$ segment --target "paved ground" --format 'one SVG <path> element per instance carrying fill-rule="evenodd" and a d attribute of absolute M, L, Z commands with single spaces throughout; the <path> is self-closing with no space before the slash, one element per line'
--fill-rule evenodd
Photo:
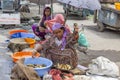
<path fill-rule="evenodd" d="M 119 62 L 120 60 L 120 47 L 119 49 L 120 43 L 120 37 L 119 35 L 120 33 L 115 31 L 109 30 L 104 31 L 106 32 L 102 32 L 102 33 L 97 31 L 96 23 L 95 25 L 91 19 L 89 20 L 79 20 L 75 17 L 69 17 L 68 21 L 67 19 L 67 24 L 72 28 L 74 22 L 78 23 L 79 25 L 84 24 L 85 26 L 85 31 L 84 31 L 87 38 L 91 46 L 90 46 L 88 51 L 88 55 L 86 55 L 82 53 L 80 53 L 78 54 L 79 58 L 79 62 L 80 64 L 84 64 L 85 65 L 91 61 L 91 59 L 95 58 L 99 56 L 104 56 L 115 62 Z M 9 29 L 4 29 L 0 28 L 0 71 L 1 75 L 0 80 L 10 80 L 9 74 L 10 74 L 11 69 L 13 65 L 12 60 L 10 56 L 11 52 L 8 52 L 10 51 L 6 48 L 7 46 L 7 42 L 4 41 L 8 39 L 8 35 Z M 63 11 L 61 5 L 56 4 L 53 6 L 57 6 L 54 8 L 60 8 L 60 10 L 58 11 L 54 10 L 54 12 L 59 13 L 57 12 L 62 13 L 63 13 Z M 30 30 L 30 27 L 29 28 Z"/>

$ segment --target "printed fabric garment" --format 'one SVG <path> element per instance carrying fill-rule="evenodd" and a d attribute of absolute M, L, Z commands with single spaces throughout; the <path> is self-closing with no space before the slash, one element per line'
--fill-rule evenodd
<path fill-rule="evenodd" d="M 77 40 L 73 40 L 74 37 L 73 34 L 68 34 L 66 37 L 66 45 L 64 50 L 61 50 L 62 45 L 58 46 L 55 42 L 55 38 L 57 37 L 53 36 L 49 39 L 43 44 L 42 43 L 43 49 L 42 51 L 45 55 L 45 57 L 52 60 L 54 64 L 60 63 L 61 64 L 68 64 L 72 66 L 74 68 L 77 66 L 78 60 L 77 54 L 73 46 L 76 42 L 77 44 Z"/>
<path fill-rule="evenodd" d="M 55 43 L 59 46 L 62 44 L 62 40 L 57 40 L 59 39 L 55 38 Z"/>

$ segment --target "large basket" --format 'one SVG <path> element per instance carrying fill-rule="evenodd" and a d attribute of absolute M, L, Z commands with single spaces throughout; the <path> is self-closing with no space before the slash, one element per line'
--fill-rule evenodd
<path fill-rule="evenodd" d="M 8 47 L 8 49 L 9 47 L 11 51 L 12 49 L 12 52 L 19 52 L 23 50 L 23 49 L 30 48 L 34 48 L 35 40 L 31 38 L 13 38 L 15 39 L 11 39 L 9 44 Z"/>
<path fill-rule="evenodd" d="M 48 51 L 49 52 L 45 54 L 45 56 L 53 61 L 54 65 L 59 64 L 57 63 L 62 64 L 67 64 L 71 66 L 73 70 L 74 67 L 75 69 L 78 63 L 78 60 L 77 53 L 70 49 L 60 50 L 52 49 Z"/>

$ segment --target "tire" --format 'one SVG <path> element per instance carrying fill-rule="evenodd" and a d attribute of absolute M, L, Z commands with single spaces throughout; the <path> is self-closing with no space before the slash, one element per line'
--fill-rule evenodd
<path fill-rule="evenodd" d="M 105 30 L 105 25 L 101 22 L 97 21 L 97 26 L 99 31 L 102 32 Z"/>
<path fill-rule="evenodd" d="M 65 9 L 64 11 L 65 15 L 67 12 Z"/>

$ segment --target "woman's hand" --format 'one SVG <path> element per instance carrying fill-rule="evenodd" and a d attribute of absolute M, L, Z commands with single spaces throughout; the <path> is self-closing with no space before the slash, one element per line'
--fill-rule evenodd
<path fill-rule="evenodd" d="M 32 57 L 34 58 L 38 52 L 39 51 L 43 50 L 42 49 L 42 46 L 40 44 L 36 44 L 34 49 L 32 51 Z"/>
<path fill-rule="evenodd" d="M 37 53 L 38 52 L 34 49 L 32 52 L 32 57 L 35 58 L 35 57 Z"/>
<path fill-rule="evenodd" d="M 45 28 L 41 27 L 39 27 L 40 32 L 45 32 Z"/>

